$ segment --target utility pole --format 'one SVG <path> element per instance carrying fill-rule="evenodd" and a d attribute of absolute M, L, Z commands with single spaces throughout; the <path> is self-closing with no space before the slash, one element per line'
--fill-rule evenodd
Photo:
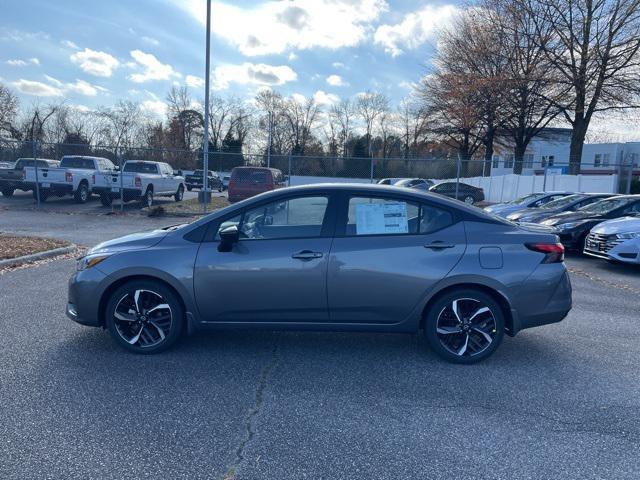
<path fill-rule="evenodd" d="M 203 188 L 201 199 L 205 213 L 207 209 L 207 205 L 210 201 L 210 195 L 208 181 L 209 134 L 208 130 L 209 124 L 209 100 L 210 78 L 210 40 L 211 18 L 211 0 L 207 0 L 206 33 L 206 59 L 205 86 L 204 127 L 203 150 Z"/>

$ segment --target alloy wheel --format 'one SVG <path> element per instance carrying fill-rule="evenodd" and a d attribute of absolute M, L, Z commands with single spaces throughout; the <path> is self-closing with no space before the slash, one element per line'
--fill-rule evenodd
<path fill-rule="evenodd" d="M 493 343 L 497 333 L 497 324 L 495 316 L 489 307 L 477 299 L 465 298 L 459 298 L 446 305 L 439 313 L 436 324 L 436 334 L 441 345 L 449 352 L 459 357 L 471 357 L 481 354 Z"/>
<path fill-rule="evenodd" d="M 113 319 L 116 330 L 122 339 L 131 345 L 142 349 L 154 347 L 162 343 L 169 335 L 173 320 L 173 312 L 166 300 L 158 293 L 150 290 L 136 289 L 123 295 L 118 302 L 114 311 Z"/>
<path fill-rule="evenodd" d="M 464 198 L 464 202 L 468 204 L 474 204 L 474 200 L 472 196 L 467 196 Z"/>

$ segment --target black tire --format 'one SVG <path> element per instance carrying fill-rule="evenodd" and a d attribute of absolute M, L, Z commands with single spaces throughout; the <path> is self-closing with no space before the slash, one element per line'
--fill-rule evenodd
<path fill-rule="evenodd" d="M 471 195 L 466 195 L 463 200 L 465 204 L 473 205 L 475 202 L 475 198 Z"/>
<path fill-rule="evenodd" d="M 187 189 L 190 193 L 192 190 L 192 186 L 187 186 Z"/>
<path fill-rule="evenodd" d="M 2 195 L 9 198 L 13 196 L 14 194 L 14 188 L 8 187 L 2 189 Z"/>
<path fill-rule="evenodd" d="M 100 196 L 100 200 L 102 205 L 106 207 L 110 207 L 111 206 L 113 202 L 113 198 L 110 193 L 102 193 Z"/>
<path fill-rule="evenodd" d="M 178 202 L 182 201 L 184 196 L 184 187 L 181 183 L 181 185 L 179 185 L 178 189 L 175 195 L 174 196 L 175 201 Z"/>
<path fill-rule="evenodd" d="M 164 284 L 151 280 L 137 280 L 126 283 L 114 291 L 108 301 L 105 315 L 105 325 L 115 342 L 128 351 L 140 354 L 152 354 L 161 352 L 169 348 L 178 341 L 184 331 L 185 317 L 182 305 L 175 293 Z M 146 312 L 159 305 L 169 305 L 153 312 Z M 137 305 L 135 300 L 136 292 L 139 292 Z M 116 319 L 116 309 L 120 317 Z"/>
<path fill-rule="evenodd" d="M 41 202 L 45 202 L 47 199 L 49 195 L 49 191 L 40 189 L 39 195 L 40 193 L 40 200 Z M 35 189 L 32 192 L 33 197 L 37 202 L 38 194 Z"/>
<path fill-rule="evenodd" d="M 431 349 L 443 359 L 452 363 L 465 364 L 471 364 L 479 362 L 491 356 L 499 346 L 503 338 L 505 321 L 501 307 L 492 297 L 481 291 L 461 288 L 448 292 L 436 300 L 427 313 L 424 323 L 424 334 Z M 453 314 L 453 305 L 457 305 L 458 315 Z M 489 309 L 483 313 L 482 309 Z"/>
<path fill-rule="evenodd" d="M 153 204 L 153 189 L 150 187 L 148 187 L 145 193 L 141 198 L 142 208 L 146 207 L 150 208 Z"/>
<path fill-rule="evenodd" d="M 89 200 L 90 196 L 88 185 L 84 181 L 79 184 L 77 189 L 74 193 L 74 201 L 79 204 L 84 204 Z"/>

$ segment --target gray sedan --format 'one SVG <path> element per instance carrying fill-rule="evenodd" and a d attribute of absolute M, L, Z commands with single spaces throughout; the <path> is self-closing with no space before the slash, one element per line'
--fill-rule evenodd
<path fill-rule="evenodd" d="M 445 360 L 468 364 L 487 358 L 496 350 L 505 333 L 512 336 L 522 329 L 561 321 L 571 308 L 571 286 L 563 260 L 564 251 L 556 236 L 544 227 L 521 227 L 453 200 L 411 189 L 373 185 L 330 184 L 287 188 L 262 194 L 211 214 L 192 223 L 129 236 L 99 244 L 78 261 L 77 271 L 70 280 L 67 315 L 79 323 L 107 328 L 117 343 L 135 353 L 154 353 L 168 348 L 184 334 L 207 328 L 253 328 L 424 333 L 430 347 Z"/>

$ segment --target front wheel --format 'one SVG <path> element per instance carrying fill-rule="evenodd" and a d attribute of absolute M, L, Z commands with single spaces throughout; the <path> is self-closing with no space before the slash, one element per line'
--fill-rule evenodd
<path fill-rule="evenodd" d="M 184 196 L 184 189 L 183 185 L 179 185 L 178 189 L 175 195 L 174 196 L 175 201 L 178 202 L 182 201 Z"/>
<path fill-rule="evenodd" d="M 501 308 L 491 296 L 477 290 L 459 289 L 451 292 L 438 299 L 430 309 L 424 322 L 424 334 L 431 348 L 441 357 L 449 362 L 463 364 L 471 364 L 484 360 L 494 353 L 502 341 L 504 334 L 504 315 Z"/>
<path fill-rule="evenodd" d="M 179 300 L 172 290 L 158 282 L 141 280 L 128 282 L 116 290 L 111 296 L 107 305 L 105 321 L 106 326 L 114 340 L 125 349 L 135 353 L 146 354 L 157 353 L 167 349 L 179 339 L 184 329 L 184 312 Z"/>
<path fill-rule="evenodd" d="M 9 187 L 5 187 L 7 188 L 2 189 L 2 192 L 3 196 L 8 197 L 12 197 L 14 194 L 14 189 Z"/>

